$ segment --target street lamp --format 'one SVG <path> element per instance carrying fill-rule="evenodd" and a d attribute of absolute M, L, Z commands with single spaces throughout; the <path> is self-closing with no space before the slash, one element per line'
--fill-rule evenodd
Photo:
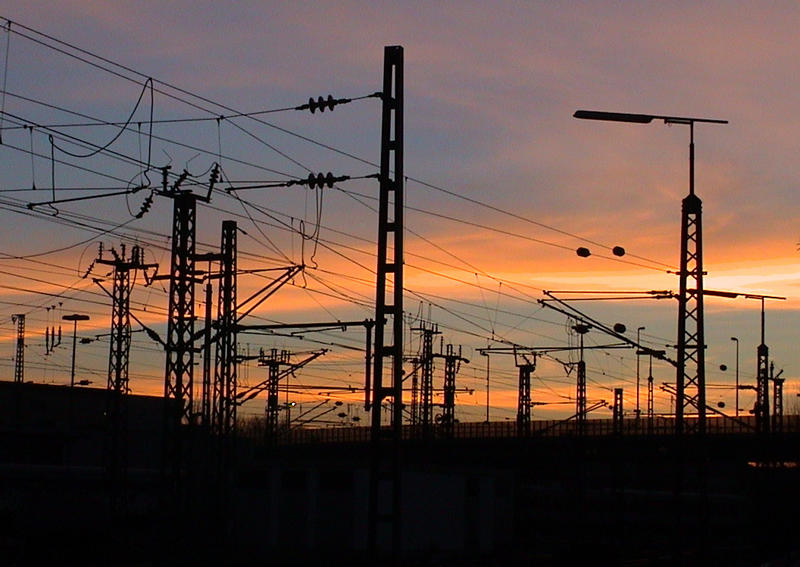
<path fill-rule="evenodd" d="M 704 290 L 703 294 L 728 298 L 743 297 L 747 299 L 761 300 L 760 333 L 761 341 L 757 348 L 756 400 L 756 427 L 759 432 L 767 432 L 769 425 L 769 411 L 768 388 L 769 373 L 768 360 L 768 348 L 765 342 L 765 299 L 785 300 L 787 297 L 720 291 Z M 737 368 L 738 366 L 738 339 L 737 342 Z M 737 383 L 737 396 L 739 387 Z"/>
<path fill-rule="evenodd" d="M 705 375 L 703 303 L 702 226 L 701 220 L 702 202 L 695 194 L 694 183 L 694 143 L 693 134 L 695 122 L 726 124 L 725 120 L 670 116 L 577 110 L 573 116 L 580 119 L 649 124 L 655 119 L 662 120 L 666 124 L 679 124 L 688 125 L 690 129 L 689 160 L 689 195 L 682 200 L 681 241 L 681 254 L 679 274 L 680 285 L 678 323 L 675 431 L 680 435 L 684 433 L 684 407 L 690 405 L 696 409 L 698 418 L 695 429 L 698 434 L 705 433 Z M 687 363 L 694 363 L 695 370 L 687 372 Z M 694 393 L 687 394 L 685 390 L 694 388 Z M 695 286 L 687 285 L 690 278 Z"/>
<path fill-rule="evenodd" d="M 727 120 L 708 119 L 700 118 L 655 115 L 643 114 L 621 113 L 599 111 L 577 110 L 573 116 L 580 119 L 589 119 L 605 121 L 611 121 L 648 124 L 654 120 L 662 120 L 667 124 L 691 124 L 695 122 L 727 124 Z"/>
<path fill-rule="evenodd" d="M 89 315 L 77 314 L 62 315 L 62 320 L 71 321 L 73 322 L 73 337 L 72 354 L 71 375 L 70 386 L 74 388 L 75 380 L 75 370 L 76 342 L 77 322 L 80 321 L 86 321 L 90 319 Z"/>
<path fill-rule="evenodd" d="M 735 409 L 735 415 L 737 419 L 739 416 L 739 339 L 736 337 L 731 337 L 730 341 L 731 340 L 735 342 L 736 346 L 736 378 Z"/>

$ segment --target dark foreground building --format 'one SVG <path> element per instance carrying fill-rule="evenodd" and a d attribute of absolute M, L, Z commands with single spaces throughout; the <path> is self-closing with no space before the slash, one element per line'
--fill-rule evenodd
<path fill-rule="evenodd" d="M 746 427 L 710 427 L 706 438 L 679 440 L 665 429 L 611 428 L 599 420 L 579 436 L 571 428 L 535 425 L 528 436 L 518 437 L 512 424 L 462 424 L 450 438 L 419 438 L 412 429 L 401 447 L 402 543 L 394 557 L 381 539 L 377 557 L 367 553 L 370 452 L 367 428 L 298 431 L 267 442 L 258 427 L 243 427 L 221 469 L 219 444 L 196 427 L 184 434 L 185 466 L 176 477 L 162 467 L 163 402 L 159 397 L 128 396 L 124 458 L 113 468 L 109 463 L 110 431 L 105 390 L 0 382 L 0 564 L 5 565 L 420 565 L 661 565 L 694 564 L 757 565 L 772 561 L 791 561 L 797 547 L 793 518 L 798 508 L 799 452 L 796 416 L 787 416 L 783 434 L 759 437 Z"/>

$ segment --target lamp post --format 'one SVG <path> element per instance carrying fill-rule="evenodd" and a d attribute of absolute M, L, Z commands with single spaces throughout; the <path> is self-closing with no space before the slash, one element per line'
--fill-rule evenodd
<path fill-rule="evenodd" d="M 642 114 L 619 113 L 579 110 L 572 116 L 581 119 L 647 124 L 655 120 L 662 120 L 666 124 L 679 124 L 688 125 L 690 129 L 689 160 L 689 195 L 682 200 L 681 243 L 681 254 L 679 276 L 680 285 L 678 323 L 675 424 L 677 434 L 681 436 L 684 432 L 684 408 L 692 405 L 697 411 L 697 422 L 693 429 L 699 435 L 705 434 L 705 378 L 703 300 L 702 227 L 701 219 L 702 203 L 695 193 L 694 184 L 694 142 L 693 135 L 695 122 L 726 124 L 725 120 Z M 687 370 L 687 363 L 694 365 L 694 369 Z"/>
<path fill-rule="evenodd" d="M 576 416 L 579 436 L 585 434 L 587 408 L 586 410 L 586 368 L 584 358 L 584 336 L 590 329 L 590 325 L 578 323 L 572 326 L 573 330 L 580 336 L 579 349 L 579 357 L 577 377 L 576 410 Z"/>
<path fill-rule="evenodd" d="M 744 297 L 746 299 L 755 299 L 761 301 L 760 325 L 760 337 L 761 341 L 757 348 L 756 398 L 755 410 L 756 420 L 756 430 L 760 433 L 769 433 L 769 406 L 768 385 L 769 377 L 768 348 L 765 342 L 765 299 L 785 300 L 786 297 L 745 293 L 704 290 L 705 295 L 710 295 L 728 298 Z M 737 342 L 737 369 L 738 367 L 738 339 Z M 737 383 L 737 396 L 739 387 Z"/>
<path fill-rule="evenodd" d="M 77 314 L 62 315 L 62 320 L 71 321 L 73 322 L 73 338 L 72 353 L 71 374 L 70 387 L 74 387 L 75 377 L 76 340 L 77 326 L 77 321 L 86 321 L 90 319 L 89 315 Z"/>
<path fill-rule="evenodd" d="M 636 408 L 635 412 L 637 421 L 640 417 L 640 356 L 641 352 L 640 341 L 640 332 L 645 329 L 644 325 L 637 328 L 637 341 L 636 364 Z"/>
<path fill-rule="evenodd" d="M 736 368 L 735 383 L 736 387 L 735 394 L 735 417 L 738 418 L 739 416 L 739 339 L 736 337 L 731 337 L 730 341 L 731 340 L 735 342 L 736 346 Z"/>
<path fill-rule="evenodd" d="M 760 326 L 760 343 L 757 348 L 757 367 L 756 390 L 756 428 L 759 433 L 769 433 L 770 426 L 769 409 L 769 386 L 768 382 L 771 374 L 768 362 L 768 358 L 769 350 L 765 342 L 765 299 L 774 299 L 785 300 L 785 297 L 751 294 L 741 294 L 747 299 L 756 299 L 761 301 Z"/>

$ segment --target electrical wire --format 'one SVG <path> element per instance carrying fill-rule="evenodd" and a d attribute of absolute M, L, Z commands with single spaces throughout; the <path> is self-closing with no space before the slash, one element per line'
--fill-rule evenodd
<path fill-rule="evenodd" d="M 479 206 L 560 234 L 607 249 L 611 247 L 601 243 L 520 215 L 442 187 L 407 175 L 405 180 L 414 182 L 424 187 L 435 190 L 452 197 L 466 201 Z M 377 164 L 304 136 L 262 120 L 254 116 L 248 116 L 253 120 L 260 124 L 273 128 L 284 133 L 368 165 L 377 168 Z M 21 28 L 64 46 L 108 64 L 120 68 L 141 78 L 152 79 L 143 74 L 125 66 L 33 29 L 17 24 Z M 226 106 L 162 81 L 152 80 L 182 94 L 237 114 L 244 114 L 239 111 Z M 120 77 L 133 82 L 137 81 L 72 54 L 68 53 L 61 49 L 44 43 L 15 30 L 15 32 L 31 40 L 75 58 L 93 66 L 100 68 Z M 631 254 L 632 257 L 654 264 L 658 264 L 674 271 L 674 266 Z M 245 133 L 283 155 L 269 144 L 252 134 L 236 125 Z M 175 97 L 183 103 L 207 112 L 209 110 L 179 98 Z M 619 258 L 600 256 L 610 260 L 619 261 L 630 263 Z M 303 166 L 291 158 L 284 155 L 286 159 L 297 165 Z M 172 96 L 167 93 L 159 91 L 166 96 Z"/>
<path fill-rule="evenodd" d="M 340 290 L 336 289 L 336 286 L 324 281 L 323 279 L 317 277 L 315 280 L 316 281 L 327 288 L 332 294 L 332 296 L 338 297 L 342 298 L 344 294 Z M 316 221 L 314 230 L 311 234 L 315 239 L 315 243 L 319 243 L 321 241 L 317 239 L 319 235 L 321 224 L 321 204 L 317 208 Z M 441 251 L 447 253 L 447 251 L 435 244 L 431 241 L 415 233 L 414 234 L 434 247 L 437 248 Z M 303 167 L 300 162 L 288 156 L 287 156 L 280 152 L 277 152 L 281 155 L 296 165 Z M 254 219 L 252 217 L 246 207 L 248 206 L 242 205 L 251 221 L 257 227 L 259 223 Z M 304 230 L 298 231 L 292 228 L 294 227 L 290 227 L 286 230 L 289 230 L 298 233 L 305 239 L 309 235 L 306 235 Z M 493 328 L 487 329 L 483 328 L 479 326 L 482 330 L 487 331 L 494 335 L 494 323 L 490 320 L 491 325 L 489 326 Z M 466 265 L 470 266 L 471 264 L 454 255 L 450 255 L 452 257 Z M 482 292 L 486 288 L 483 286 L 481 286 L 479 282 L 475 282 L 474 286 Z M 362 264 L 358 263 L 358 265 L 366 270 L 370 273 L 374 273 L 374 270 L 365 266 Z M 271 146 L 265 141 L 256 136 L 255 138 L 261 143 L 269 147 Z M 428 270 L 428 272 L 438 276 L 441 275 L 432 270 Z M 488 277 L 497 281 L 502 281 L 496 279 L 489 275 L 484 272 L 483 274 Z M 581 238 L 566 232 L 563 232 L 563 234 L 574 237 Z M 452 219 L 456 222 L 464 222 L 464 219 Z M 339 255 L 346 259 L 351 260 L 344 254 L 339 253 Z M 134 160 L 134 161 L 141 165 L 142 159 Z M 529 219 L 525 222 L 532 222 L 536 225 L 536 222 Z M 281 251 L 277 246 L 273 246 L 276 251 Z M 474 204 L 485 205 L 476 201 Z M 371 307 L 368 302 L 364 307 Z M 571 250 L 573 248 L 561 247 L 565 249 Z M 243 130 L 243 132 L 253 137 L 252 135 Z M 497 209 L 497 212 L 506 212 L 499 209 Z M 474 269 L 472 273 L 476 273 L 479 271 Z M 590 241 L 586 240 L 584 241 L 591 242 L 596 245 L 597 243 Z M 462 197 L 459 195 L 453 194 L 453 196 Z M 370 198 L 362 195 L 361 198 Z M 542 225 L 546 228 L 552 228 L 545 225 Z M 153 90 L 151 81 L 151 94 Z M 52 162 L 54 164 L 57 162 L 53 159 Z M 33 152 L 31 149 L 31 155 L 33 158 Z M 315 290 L 313 293 L 321 293 Z M 31 256 L 27 256 L 24 258 L 31 258 Z M 419 181 L 412 178 L 410 178 L 414 181 Z M 317 195 L 321 197 L 321 192 Z M 441 308 L 438 304 L 436 308 Z M 31 136 L 33 130 L 31 127 Z M 222 154 L 219 150 L 218 154 Z M 117 230 L 113 228 L 109 230 Z M 263 236 L 267 236 L 266 235 L 262 233 Z M 455 313 L 452 311 L 451 315 Z M 448 309 L 443 309 L 446 311 Z M 262 214 L 264 213 L 260 211 Z M 425 270 L 423 267 L 423 271 Z M 311 293 L 310 291 L 307 293 Z M 351 300 L 354 298 L 350 298 Z M 10 21 L 9 26 L 10 28 Z M 424 212 L 428 211 L 421 211 Z"/>

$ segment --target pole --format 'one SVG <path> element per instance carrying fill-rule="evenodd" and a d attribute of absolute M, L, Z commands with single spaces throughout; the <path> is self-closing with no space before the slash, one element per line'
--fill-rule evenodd
<path fill-rule="evenodd" d="M 693 121 L 689 121 L 690 131 L 689 160 L 689 195 L 682 200 L 680 284 L 679 301 L 675 409 L 675 422 L 676 434 L 680 436 L 690 432 L 701 435 L 705 434 L 706 418 L 705 395 L 705 351 L 703 301 L 702 220 L 702 202 L 695 192 L 695 150 L 693 134 Z M 687 410 L 696 409 L 696 423 L 685 421 Z"/>
<path fill-rule="evenodd" d="M 652 433 L 654 417 L 653 385 L 652 364 L 652 353 L 649 357 L 648 385 L 647 402 L 648 431 L 648 433 Z"/>
<path fill-rule="evenodd" d="M 90 319 L 89 315 L 84 315 L 75 313 L 75 314 L 66 315 L 62 316 L 62 320 L 71 321 L 73 322 L 73 339 L 72 356 L 71 371 L 70 388 L 74 387 L 75 380 L 75 369 L 76 347 L 77 321 L 85 321 Z"/>
<path fill-rule="evenodd" d="M 207 282 L 205 290 L 205 322 L 203 352 L 203 365 L 201 399 L 201 422 L 206 431 L 211 430 L 212 400 L 211 367 L 212 350 L 211 346 L 212 324 L 212 284 Z"/>
<path fill-rule="evenodd" d="M 636 361 L 636 408 L 635 413 L 637 421 L 640 417 L 641 412 L 640 409 L 640 362 L 641 348 L 637 346 Z M 637 328 L 637 345 L 640 344 L 640 332 L 646 328 L 642 326 Z"/>
<path fill-rule="evenodd" d="M 16 345 L 15 368 L 15 374 L 14 383 L 24 383 L 24 360 L 25 326 L 25 314 L 16 314 L 12 316 L 12 321 L 17 324 L 17 338 Z"/>
<path fill-rule="evenodd" d="M 72 322 L 74 323 L 73 328 L 72 358 L 71 369 L 71 374 L 70 387 L 74 387 L 75 369 L 76 345 L 77 318 Z"/>
<path fill-rule="evenodd" d="M 731 337 L 730 339 L 736 343 L 736 417 L 739 418 L 739 339 L 735 337 Z"/>
<path fill-rule="evenodd" d="M 489 414 L 490 408 L 490 364 L 489 353 L 485 353 L 486 359 L 487 360 L 486 371 L 486 423 L 489 423 L 490 418 Z"/>
<path fill-rule="evenodd" d="M 586 368 L 584 358 L 584 335 L 589 331 L 590 327 L 584 324 L 577 324 L 572 327 L 579 336 L 579 356 L 577 376 L 576 407 L 576 418 L 578 433 L 580 436 L 585 432 L 586 418 Z"/>
<path fill-rule="evenodd" d="M 369 491 L 367 547 L 372 558 L 376 560 L 379 550 L 379 540 L 388 543 L 381 548 L 391 556 L 399 557 L 401 548 L 401 447 L 403 408 L 403 262 L 403 215 L 404 211 L 403 140 L 403 48 L 399 46 L 386 46 L 384 52 L 384 69 L 382 99 L 380 186 L 375 308 L 375 344 L 373 366 L 371 412 L 371 450 Z M 381 413 L 383 401 L 391 397 L 392 416 L 391 427 L 388 432 L 382 428 Z M 388 531 L 388 538 L 378 536 Z M 391 339 L 387 335 L 391 330 Z"/>
<path fill-rule="evenodd" d="M 739 415 L 739 358 L 739 345 L 737 339 L 736 348 L 737 353 L 736 370 L 736 410 L 735 414 L 738 419 Z"/>

